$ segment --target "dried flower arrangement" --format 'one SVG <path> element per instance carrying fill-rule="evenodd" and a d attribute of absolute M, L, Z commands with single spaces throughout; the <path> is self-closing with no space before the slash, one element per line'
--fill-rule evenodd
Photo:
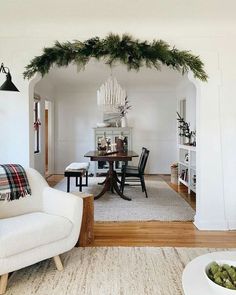
<path fill-rule="evenodd" d="M 125 103 L 124 105 L 120 105 L 118 106 L 118 110 L 120 114 L 121 119 L 123 117 L 125 117 L 126 113 L 127 115 L 129 109 L 131 109 L 131 105 L 129 105 L 129 102 L 127 96 L 125 98 Z"/>

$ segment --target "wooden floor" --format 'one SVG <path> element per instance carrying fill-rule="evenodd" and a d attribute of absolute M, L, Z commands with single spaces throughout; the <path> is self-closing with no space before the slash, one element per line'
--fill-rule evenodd
<path fill-rule="evenodd" d="M 130 222 L 97 222 L 94 229 L 95 235 L 95 239 L 94 246 L 145 246 L 178 247 L 204 247 L 227 248 L 236 247 L 236 231 L 198 231 L 192 222 L 163 222 L 159 221 L 147 222 L 138 222 L 132 221 Z M 170 185 L 170 177 L 165 175 L 160 176 L 191 205 L 195 210 L 195 194 L 188 196 L 185 186 Z M 53 175 L 47 179 L 50 185 L 53 186 L 64 177 L 61 175 Z M 154 179 L 157 176 L 147 176 Z"/>
<path fill-rule="evenodd" d="M 198 231 L 192 222 L 165 222 L 155 221 L 153 222 L 117 222 L 95 223 L 95 241 L 94 246 L 150 246 L 173 247 L 213 247 L 217 248 L 226 247 L 232 247 L 236 248 L 236 232 L 234 231 L 229 232 L 215 231 Z"/>

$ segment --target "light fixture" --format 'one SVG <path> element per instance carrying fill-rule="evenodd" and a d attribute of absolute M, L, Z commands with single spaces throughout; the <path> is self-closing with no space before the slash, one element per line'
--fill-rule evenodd
<path fill-rule="evenodd" d="M 0 69 L 0 74 L 1 72 L 5 74 L 6 74 L 6 80 L 2 85 L 0 88 L 0 90 L 5 91 L 14 91 L 19 92 L 19 91 L 15 85 L 13 84 L 9 68 L 4 66 L 4 65 L 2 62 Z"/>
<path fill-rule="evenodd" d="M 103 107 L 105 112 L 117 112 L 117 107 L 125 104 L 126 92 L 119 84 L 117 81 L 117 79 L 112 76 L 110 76 L 105 83 L 101 85 L 101 86 L 97 92 L 97 103 L 98 105 Z"/>

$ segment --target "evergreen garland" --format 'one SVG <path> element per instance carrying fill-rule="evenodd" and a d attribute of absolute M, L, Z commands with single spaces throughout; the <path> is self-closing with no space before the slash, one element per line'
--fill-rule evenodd
<path fill-rule="evenodd" d="M 119 62 L 127 66 L 128 70 L 139 70 L 143 65 L 149 68 L 154 67 L 160 71 L 161 65 L 165 65 L 184 74 L 192 70 L 194 77 L 207 82 L 207 75 L 204 69 L 204 65 L 198 56 L 193 55 L 188 51 L 180 51 L 174 47 L 170 49 L 170 45 L 161 40 L 154 40 L 151 42 L 135 39 L 129 35 L 125 34 L 121 36 L 114 34 L 109 34 L 108 36 L 102 39 L 95 37 L 87 40 L 83 42 L 79 41 L 61 43 L 56 41 L 54 46 L 44 48 L 42 55 L 36 57 L 26 66 L 26 70 L 23 74 L 25 78 L 31 78 L 35 73 L 39 72 L 43 76 L 48 73 L 53 64 L 59 67 L 66 66 L 73 62 L 83 68 L 89 61 L 91 57 L 99 60 L 103 58 L 106 63 L 110 65 Z"/>

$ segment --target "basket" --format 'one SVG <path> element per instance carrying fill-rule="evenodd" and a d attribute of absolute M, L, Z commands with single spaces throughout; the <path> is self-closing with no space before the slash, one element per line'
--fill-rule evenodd
<path fill-rule="evenodd" d="M 171 167 L 171 183 L 174 184 L 178 184 L 178 164 L 172 164 Z"/>

